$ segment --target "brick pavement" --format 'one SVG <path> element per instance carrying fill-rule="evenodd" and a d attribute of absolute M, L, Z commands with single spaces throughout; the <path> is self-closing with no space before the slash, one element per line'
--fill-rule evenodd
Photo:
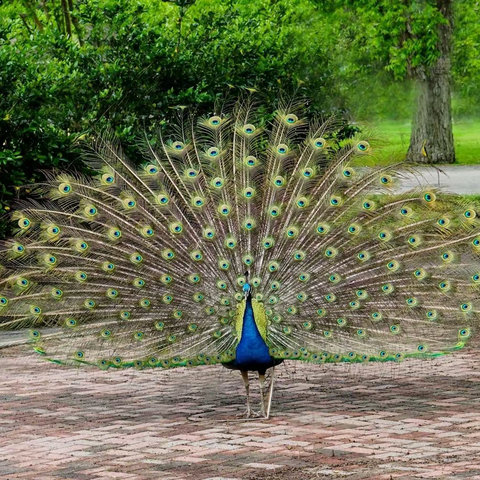
<path fill-rule="evenodd" d="M 127 479 L 223 480 L 229 479 L 362 479 L 459 478 L 480 479 L 480 353 L 469 352 L 430 361 L 408 360 L 400 364 L 342 365 L 310 365 L 288 362 L 278 367 L 273 409 L 276 416 L 269 420 L 236 420 L 234 416 L 243 409 L 243 388 L 239 373 L 213 366 L 190 370 L 152 371 L 102 371 L 94 369 L 69 369 L 44 362 L 18 347 L 0 351 L 0 479 L 83 480 Z M 258 388 L 255 381 L 252 394 L 258 402 Z"/>

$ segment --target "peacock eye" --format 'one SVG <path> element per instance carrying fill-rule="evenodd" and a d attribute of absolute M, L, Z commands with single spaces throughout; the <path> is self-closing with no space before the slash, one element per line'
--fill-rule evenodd
<path fill-rule="evenodd" d="M 362 142 L 358 142 L 357 147 L 357 148 L 360 152 L 364 152 L 368 150 L 370 146 L 369 143 L 365 141 L 360 141 Z"/>
<path fill-rule="evenodd" d="M 215 147 L 211 147 L 207 152 L 207 153 L 210 157 L 214 157 L 218 156 L 219 152 L 219 150 Z"/>

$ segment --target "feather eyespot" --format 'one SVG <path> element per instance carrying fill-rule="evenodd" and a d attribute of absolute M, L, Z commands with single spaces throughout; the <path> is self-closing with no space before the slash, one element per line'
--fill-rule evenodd
<path fill-rule="evenodd" d="M 212 158 L 214 158 L 218 156 L 220 152 L 218 148 L 216 147 L 212 147 L 207 150 L 207 155 Z"/>
<path fill-rule="evenodd" d="M 152 227 L 148 226 L 144 226 L 146 227 L 142 227 L 141 232 L 142 236 L 149 238 L 153 237 L 155 233 Z"/>
<path fill-rule="evenodd" d="M 422 268 L 418 268 L 418 269 L 414 271 L 414 275 L 418 280 L 422 280 L 423 279 L 427 276 L 427 272 Z"/>
<path fill-rule="evenodd" d="M 85 272 L 81 271 L 75 273 L 75 277 L 78 281 L 82 282 L 86 280 L 87 280 L 87 274 Z"/>
<path fill-rule="evenodd" d="M 229 205 L 225 204 L 220 204 L 222 205 L 219 205 L 217 210 L 219 213 L 221 215 L 225 217 L 229 215 L 231 213 L 231 209 Z"/>
<path fill-rule="evenodd" d="M 225 259 L 220 259 L 218 263 L 219 268 L 223 270 L 228 270 L 230 266 L 230 263 Z"/>
<path fill-rule="evenodd" d="M 327 224 L 319 224 L 316 229 L 316 232 L 319 234 L 323 235 L 327 234 L 330 230 L 330 226 Z"/>
<path fill-rule="evenodd" d="M 54 237 L 60 234 L 61 231 L 59 227 L 55 225 L 50 225 L 47 229 L 47 233 L 52 237 Z"/>
<path fill-rule="evenodd" d="M 287 238 L 292 239 L 298 236 L 299 232 L 298 228 L 293 226 L 292 226 L 287 229 L 286 234 Z"/>
<path fill-rule="evenodd" d="M 172 143 L 172 147 L 175 151 L 180 152 L 184 150 L 185 148 L 185 144 L 179 141 L 176 141 Z"/>
<path fill-rule="evenodd" d="M 138 253 L 134 253 L 130 255 L 130 261 L 135 264 L 139 264 L 143 262 L 143 256 Z"/>
<path fill-rule="evenodd" d="M 175 254 L 173 250 L 171 249 L 164 249 L 162 252 L 162 257 L 166 260 L 171 260 L 175 258 Z"/>
<path fill-rule="evenodd" d="M 208 121 L 210 125 L 216 127 L 220 125 L 221 123 L 221 117 L 217 116 L 211 116 Z"/>
<path fill-rule="evenodd" d="M 332 293 L 328 293 L 330 294 L 325 295 L 325 297 L 324 297 L 327 302 L 331 303 L 335 301 L 336 300 L 336 296 Z"/>
<path fill-rule="evenodd" d="M 248 135 L 249 135 L 253 134 L 256 129 L 256 128 L 254 125 L 250 124 L 245 124 L 243 128 L 243 132 Z"/>
<path fill-rule="evenodd" d="M 469 328 L 464 328 L 459 331 L 459 336 L 462 338 L 468 338 L 470 336 L 471 332 Z"/>
<path fill-rule="evenodd" d="M 72 185 L 66 182 L 62 182 L 58 187 L 58 189 L 60 193 L 65 195 L 69 194 L 72 190 Z"/>
<path fill-rule="evenodd" d="M 363 262 L 369 260 L 370 258 L 370 253 L 367 251 L 362 251 L 358 253 L 357 256 L 358 259 Z"/>
<path fill-rule="evenodd" d="M 435 202 L 436 199 L 436 195 L 432 192 L 426 192 L 423 196 L 423 200 L 428 203 L 432 203 Z"/>
<path fill-rule="evenodd" d="M 446 217 L 441 217 L 441 218 L 437 220 L 437 225 L 439 225 L 441 227 L 448 227 L 450 223 L 450 219 Z"/>
<path fill-rule="evenodd" d="M 26 251 L 26 250 L 25 246 L 19 243 L 15 242 L 12 246 L 12 250 L 15 254 L 20 255 L 25 253 Z"/>
<path fill-rule="evenodd" d="M 279 263 L 275 261 L 270 261 L 268 265 L 268 270 L 273 273 L 279 269 Z"/>
<path fill-rule="evenodd" d="M 327 144 L 325 139 L 321 138 L 317 138 L 313 140 L 313 146 L 317 149 L 323 149 L 326 145 Z"/>
<path fill-rule="evenodd" d="M 111 174 L 103 174 L 101 178 L 101 182 L 105 185 L 110 185 L 114 183 L 115 181 L 115 177 Z"/>
<path fill-rule="evenodd" d="M 237 243 L 236 239 L 231 237 L 230 237 L 226 239 L 224 244 L 226 245 L 224 246 L 230 249 L 234 249 L 236 247 Z"/>
<path fill-rule="evenodd" d="M 357 143 L 357 147 L 358 151 L 363 152 L 361 153 L 365 152 L 370 148 L 370 144 L 366 141 L 361 141 Z"/>
<path fill-rule="evenodd" d="M 248 187 L 243 190 L 243 194 L 245 198 L 250 199 L 254 197 L 256 192 L 254 188 L 250 187 Z"/>
<path fill-rule="evenodd" d="M 123 205 L 127 210 L 131 210 L 136 207 L 136 202 L 133 198 L 129 197 L 128 197 L 123 200 Z"/>
<path fill-rule="evenodd" d="M 224 181 L 222 178 L 218 177 L 217 177 L 213 179 L 211 183 L 213 187 L 219 189 L 223 187 L 224 185 Z"/>
<path fill-rule="evenodd" d="M 330 205 L 336 207 L 340 206 L 342 203 L 342 199 L 338 196 L 332 196 L 330 199 Z"/>
<path fill-rule="evenodd" d="M 183 231 L 183 225 L 179 222 L 172 222 L 169 226 L 169 228 L 170 232 L 176 235 L 181 234 Z"/>
<path fill-rule="evenodd" d="M 107 296 L 110 298 L 114 298 L 118 297 L 119 294 L 117 290 L 113 288 L 111 288 L 107 290 Z"/>
<path fill-rule="evenodd" d="M 300 261 L 304 260 L 306 255 L 305 254 L 303 251 L 296 251 L 293 256 L 294 260 L 299 261 Z"/>
<path fill-rule="evenodd" d="M 383 284 L 381 288 L 383 293 L 389 294 L 393 292 L 394 290 L 394 288 L 392 284 Z"/>
<path fill-rule="evenodd" d="M 185 176 L 189 179 L 195 179 L 198 175 L 198 171 L 192 168 L 185 170 Z"/>
<path fill-rule="evenodd" d="M 263 240 L 263 246 L 265 249 L 269 249 L 273 247 L 275 245 L 275 241 L 274 241 L 273 237 L 268 237 Z"/>
<path fill-rule="evenodd" d="M 400 215 L 404 217 L 409 217 L 413 214 L 413 210 L 409 207 L 402 207 L 400 211 Z"/>
<path fill-rule="evenodd" d="M 290 125 L 291 125 L 295 124 L 298 120 L 298 117 L 294 114 L 287 114 L 285 117 L 285 122 Z"/>
<path fill-rule="evenodd" d="M 282 187 L 285 185 L 286 181 L 284 177 L 280 175 L 277 175 L 273 180 L 273 184 L 277 187 Z"/>
<path fill-rule="evenodd" d="M 451 283 L 449 281 L 445 280 L 438 284 L 439 289 L 443 291 L 449 291 L 451 287 Z"/>
<path fill-rule="evenodd" d="M 148 175 L 154 175 L 158 173 L 159 172 L 158 168 L 154 165 L 147 165 L 145 169 Z"/>
<path fill-rule="evenodd" d="M 279 144 L 277 147 L 277 153 L 281 155 L 285 155 L 289 150 L 288 146 L 285 144 Z"/>
<path fill-rule="evenodd" d="M 302 282 L 307 282 L 310 278 L 310 274 L 306 273 L 301 273 L 298 278 Z"/>
<path fill-rule="evenodd" d="M 84 301 L 84 307 L 88 309 L 92 309 L 95 308 L 96 304 L 96 302 L 94 300 L 88 299 Z"/>
<path fill-rule="evenodd" d="M 23 219 L 18 220 L 18 226 L 23 229 L 27 229 L 31 224 L 30 220 L 26 218 L 21 218 Z"/>
<path fill-rule="evenodd" d="M 169 196 L 165 194 L 160 194 L 159 196 L 158 194 L 157 200 L 159 204 L 164 206 L 168 204 L 169 202 Z"/>
<path fill-rule="evenodd" d="M 341 280 L 341 276 L 338 274 L 333 274 L 329 276 L 328 279 L 330 282 L 335 284 L 339 282 Z"/>
<path fill-rule="evenodd" d="M 296 206 L 301 209 L 302 209 L 308 206 L 309 205 L 309 201 L 307 197 L 301 196 L 303 197 L 299 197 L 296 201 Z"/>
<path fill-rule="evenodd" d="M 460 308 L 462 312 L 468 312 L 472 311 L 473 307 L 473 306 L 470 302 L 466 302 L 462 304 L 461 304 Z"/>
<path fill-rule="evenodd" d="M 314 170 L 311 168 L 304 168 L 302 171 L 302 173 L 303 177 L 308 179 L 313 177 L 314 175 Z"/>

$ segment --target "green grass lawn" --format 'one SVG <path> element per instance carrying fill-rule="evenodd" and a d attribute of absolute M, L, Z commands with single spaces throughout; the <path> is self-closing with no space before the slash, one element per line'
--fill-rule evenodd
<path fill-rule="evenodd" d="M 372 130 L 372 137 L 376 139 L 371 141 L 376 156 L 379 163 L 390 163 L 393 158 L 402 158 L 406 153 L 408 148 L 410 135 L 410 122 L 402 121 L 393 121 L 385 120 L 383 121 L 373 121 L 366 126 L 366 131 Z M 458 165 L 480 164 L 480 119 L 461 119 L 454 122 L 453 130 L 457 162 Z M 358 164 L 366 164 L 359 159 Z"/>

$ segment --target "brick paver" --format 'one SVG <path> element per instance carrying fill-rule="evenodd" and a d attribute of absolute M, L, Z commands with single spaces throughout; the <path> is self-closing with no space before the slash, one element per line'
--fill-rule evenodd
<path fill-rule="evenodd" d="M 243 388 L 239 374 L 216 366 L 188 370 L 154 371 L 102 371 L 94 369 L 69 369 L 44 362 L 19 347 L 0 351 L 0 479 L 83 480 L 119 479 L 132 480 L 155 479 L 235 480 L 251 478 L 272 479 L 306 479 L 339 478 L 358 479 L 463 478 L 480 479 L 480 353 L 473 351 L 428 361 L 408 360 L 400 364 L 345 365 L 312 365 L 288 362 L 278 367 L 273 412 L 277 415 L 269 420 L 238 420 L 234 417 L 244 408 Z M 258 401 L 258 386 L 252 382 L 254 401 Z"/>

